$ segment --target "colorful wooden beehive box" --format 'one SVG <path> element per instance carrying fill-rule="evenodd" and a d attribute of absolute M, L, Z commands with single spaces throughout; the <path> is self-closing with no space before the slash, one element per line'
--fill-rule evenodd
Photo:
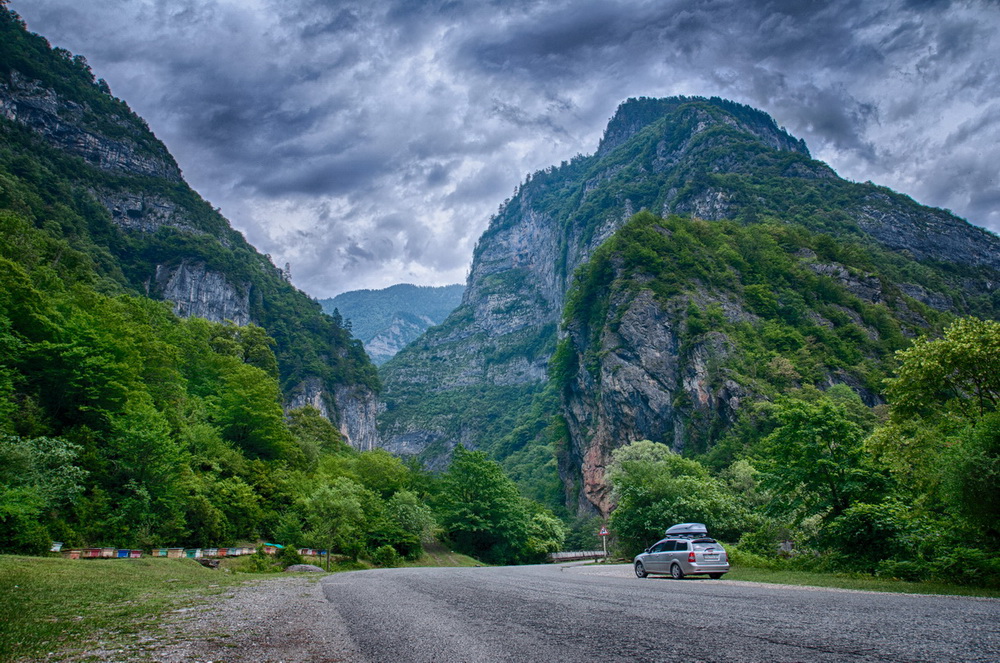
<path fill-rule="evenodd" d="M 184 548 L 169 548 L 167 556 L 169 558 L 180 558 L 184 557 Z"/>

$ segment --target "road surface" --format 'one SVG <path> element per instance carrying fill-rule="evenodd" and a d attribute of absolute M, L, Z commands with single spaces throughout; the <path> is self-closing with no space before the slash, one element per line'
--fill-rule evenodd
<path fill-rule="evenodd" d="M 627 566 L 536 566 L 509 568 L 386 569 L 332 575 L 322 579 L 322 591 L 336 615 L 338 632 L 349 634 L 357 660 L 411 662 L 690 661 L 745 662 L 899 661 L 903 662 L 1000 661 L 1000 599 L 892 594 L 758 584 L 726 580 L 635 578 Z"/>

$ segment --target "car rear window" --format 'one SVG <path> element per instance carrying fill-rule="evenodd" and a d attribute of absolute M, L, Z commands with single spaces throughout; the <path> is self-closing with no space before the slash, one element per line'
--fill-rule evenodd
<path fill-rule="evenodd" d="M 698 551 L 703 551 L 711 548 L 715 549 L 719 549 L 722 547 L 720 545 L 714 542 L 710 543 L 706 542 L 696 542 L 692 544 L 693 550 Z"/>

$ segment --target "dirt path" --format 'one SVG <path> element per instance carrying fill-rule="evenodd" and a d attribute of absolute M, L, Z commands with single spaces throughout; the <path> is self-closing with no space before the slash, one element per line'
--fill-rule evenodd
<path fill-rule="evenodd" d="M 73 661 L 184 663 L 304 663 L 366 662 L 356 651 L 336 608 L 325 599 L 318 576 L 298 576 L 271 578 L 235 589 L 232 593 L 207 604 L 168 613 L 157 632 L 144 634 L 130 642 L 108 644 L 69 659 Z"/>

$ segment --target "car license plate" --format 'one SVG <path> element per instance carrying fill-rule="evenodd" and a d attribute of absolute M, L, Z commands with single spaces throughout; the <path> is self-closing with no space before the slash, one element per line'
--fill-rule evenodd
<path fill-rule="evenodd" d="M 719 557 L 718 553 L 713 555 L 705 555 L 704 558 L 707 561 L 719 561 Z"/>

